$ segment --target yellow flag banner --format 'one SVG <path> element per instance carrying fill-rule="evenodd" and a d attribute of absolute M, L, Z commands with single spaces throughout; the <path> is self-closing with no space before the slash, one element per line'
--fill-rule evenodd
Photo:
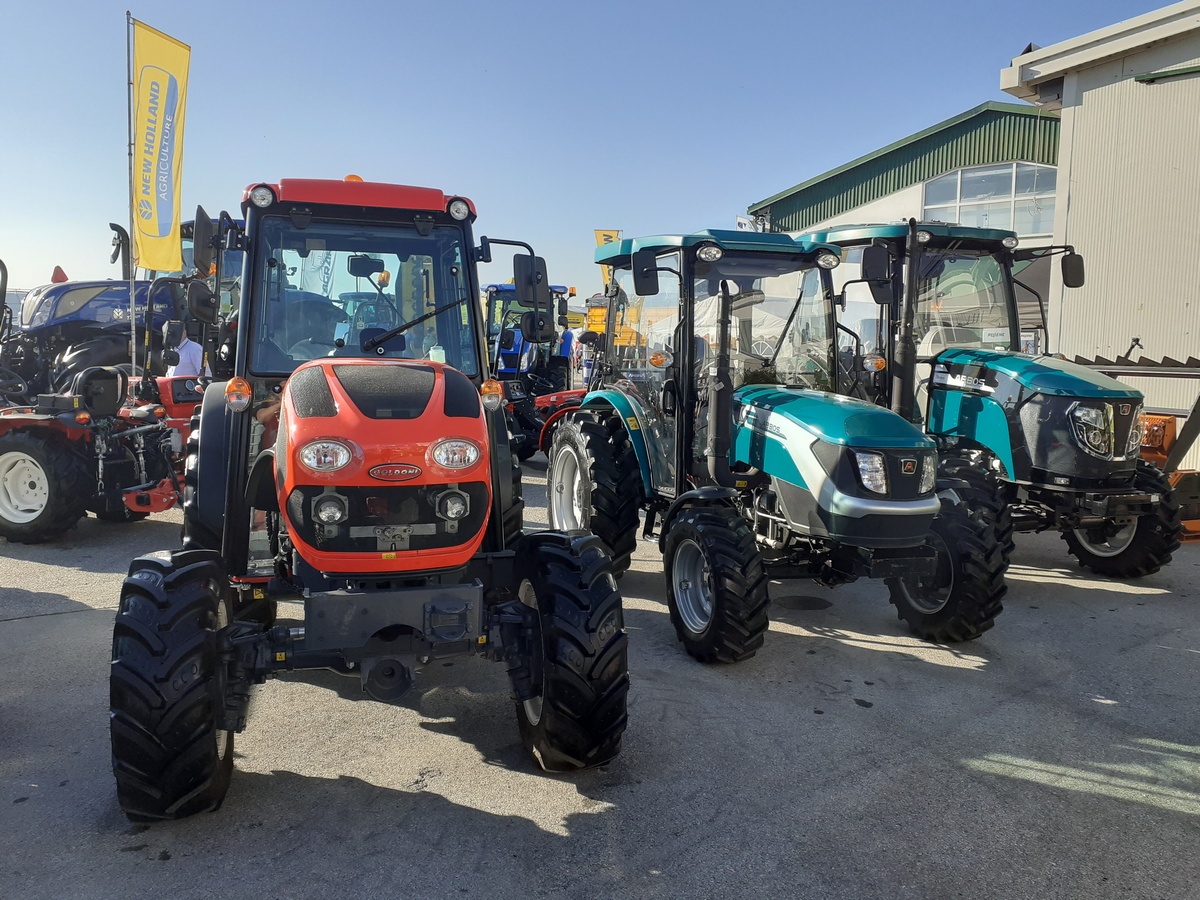
<path fill-rule="evenodd" d="M 619 241 L 620 230 L 594 230 L 597 248 L 615 242 Z M 606 265 L 601 267 L 602 269 L 603 282 L 606 288 L 610 284 L 612 275 L 612 268 Z"/>
<path fill-rule="evenodd" d="M 184 125 L 190 47 L 134 19 L 132 90 L 134 99 L 132 126 L 133 156 L 132 166 L 133 254 L 135 264 L 143 268 L 167 272 L 182 271 L 180 202 Z"/>

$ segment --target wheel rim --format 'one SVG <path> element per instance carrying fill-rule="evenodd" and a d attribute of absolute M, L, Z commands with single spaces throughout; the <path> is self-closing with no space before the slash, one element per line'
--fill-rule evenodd
<path fill-rule="evenodd" d="M 944 609 L 952 593 L 955 583 L 954 567 L 951 563 L 949 549 L 942 537 L 935 533 L 930 533 L 929 539 L 937 554 L 935 571 L 931 576 L 916 578 L 908 577 L 899 579 L 900 587 L 910 606 L 923 615 L 933 615 Z"/>
<path fill-rule="evenodd" d="M 546 690 L 545 667 L 543 664 L 543 675 L 540 693 L 536 697 L 523 701 L 524 714 L 530 725 L 537 727 L 542 717 L 543 709 L 543 700 Z M 536 611 L 538 609 L 536 593 L 530 581 L 524 580 L 521 585 L 518 594 L 520 602 Z M 537 628 L 535 629 L 537 645 L 540 651 L 542 637 L 541 637 L 540 614 Z"/>
<path fill-rule="evenodd" d="M 1115 557 L 1126 551 L 1132 543 L 1136 534 L 1137 522 L 1132 522 L 1120 527 L 1110 533 L 1107 527 L 1092 529 L 1073 529 L 1073 535 L 1088 552 L 1096 556 L 1108 558 Z M 1102 538 L 1097 541 L 1092 535 Z"/>
<path fill-rule="evenodd" d="M 40 463 L 32 457 L 22 452 L 13 451 L 0 455 L 0 515 L 10 522 L 20 524 L 31 522 L 43 513 L 49 501 L 49 481 Z"/>
<path fill-rule="evenodd" d="M 219 761 L 223 762 L 232 749 L 230 740 L 231 732 L 216 727 L 214 734 L 216 749 L 216 756 Z M 227 604 L 224 600 L 219 598 L 217 606 L 217 624 L 216 631 L 219 632 L 228 625 L 229 619 Z"/>
<path fill-rule="evenodd" d="M 554 475 L 550 493 L 551 521 L 554 527 L 564 530 L 587 529 L 589 520 L 587 505 L 585 501 L 585 486 L 579 461 L 573 449 L 565 446 L 559 450 L 554 459 Z"/>
<path fill-rule="evenodd" d="M 672 563 L 670 577 L 677 610 L 686 629 L 695 634 L 702 634 L 712 621 L 714 606 L 714 598 L 710 582 L 711 571 L 706 556 L 697 542 L 687 538 L 678 545 Z"/>

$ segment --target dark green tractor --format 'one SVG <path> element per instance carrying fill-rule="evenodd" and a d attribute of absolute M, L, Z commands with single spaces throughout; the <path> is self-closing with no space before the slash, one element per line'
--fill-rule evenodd
<path fill-rule="evenodd" d="M 1060 255 L 1063 284 L 1070 289 L 1083 284 L 1083 258 L 1069 246 L 1021 249 L 1015 232 L 911 221 L 907 224 L 837 226 L 802 236 L 801 240 L 826 240 L 842 248 L 850 263 L 846 271 L 869 287 L 841 305 L 840 391 L 889 407 L 908 420 L 921 425 L 938 444 L 940 473 L 965 481 L 964 499 L 996 522 L 1007 555 L 1013 548 L 1012 532 L 1056 529 L 1081 565 L 1112 577 L 1133 578 L 1151 574 L 1170 562 L 1181 532 L 1180 509 L 1167 476 L 1140 457 L 1142 393 L 1114 379 L 1056 356 L 1022 352 L 1016 290 L 1036 299 L 1046 321 L 1040 295 L 1022 283 L 1022 269 L 1037 261 Z"/>

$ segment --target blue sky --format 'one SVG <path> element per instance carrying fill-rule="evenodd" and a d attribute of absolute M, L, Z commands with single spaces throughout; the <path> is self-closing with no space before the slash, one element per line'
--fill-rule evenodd
<path fill-rule="evenodd" d="M 477 234 L 528 241 L 546 258 L 552 282 L 576 285 L 582 297 L 600 289 L 593 228 L 620 228 L 626 236 L 731 226 L 750 204 L 989 100 L 1015 100 L 999 91 L 999 72 L 1029 43 L 1056 43 L 1166 5 L 1142 0 L 1029 0 L 902 3 L 846 0 L 840 3 L 613 0 L 606 2 L 320 2 L 305 0 L 109 3 L 108 1 L 8 3 L 0 21 L 0 253 L 9 268 L 11 288 L 45 284 L 57 263 L 73 278 L 120 277 L 108 261 L 111 221 L 128 223 L 128 185 L 125 11 L 192 46 L 182 193 L 185 219 L 197 205 L 234 212 L 247 183 L 291 177 L 344 177 L 428 186 L 471 197 L 479 211 Z M 484 281 L 507 278 L 506 263 L 485 268 Z"/>

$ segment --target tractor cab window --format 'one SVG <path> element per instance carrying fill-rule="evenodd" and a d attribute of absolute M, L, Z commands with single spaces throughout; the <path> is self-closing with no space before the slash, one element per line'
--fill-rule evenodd
<path fill-rule="evenodd" d="M 917 303 L 914 320 L 914 332 L 918 359 L 928 359 L 947 348 L 1012 349 L 1014 339 L 1010 288 L 1001 261 L 987 252 L 936 248 L 923 251 L 917 259 Z"/>
<path fill-rule="evenodd" d="M 412 358 L 445 362 L 470 376 L 479 376 L 479 354 L 470 312 L 478 305 L 472 302 L 461 230 L 450 226 L 436 227 L 424 236 L 410 225 L 352 225 L 314 221 L 301 230 L 283 216 L 263 219 L 254 270 L 255 298 L 250 369 L 259 375 L 288 374 L 304 361 L 320 357 Z M 403 325 L 404 331 L 374 347 L 370 342 Z"/>
<path fill-rule="evenodd" d="M 734 386 L 755 383 L 778 383 L 831 391 L 832 326 L 831 308 L 820 270 L 802 258 L 728 254 L 712 264 L 697 261 L 695 284 L 695 330 L 708 354 L 716 352 L 718 335 L 717 321 L 722 284 L 731 296 L 730 359 Z"/>

